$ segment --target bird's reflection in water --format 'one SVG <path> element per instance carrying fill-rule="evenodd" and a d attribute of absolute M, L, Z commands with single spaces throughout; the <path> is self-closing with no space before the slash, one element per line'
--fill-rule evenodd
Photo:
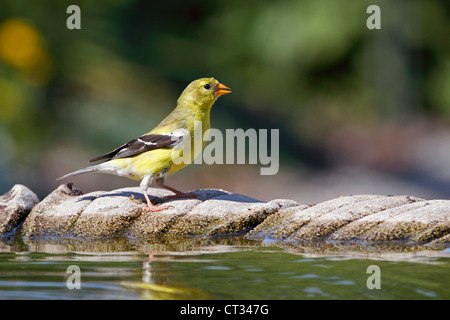
<path fill-rule="evenodd" d="M 162 252 L 149 252 L 149 258 L 143 262 L 143 269 L 142 282 L 122 282 L 121 285 L 126 288 L 129 289 L 139 290 L 142 298 L 152 300 L 183 300 L 187 299 L 191 300 L 196 299 L 212 299 L 212 297 L 203 291 L 192 288 L 186 287 L 179 283 L 174 283 L 170 281 L 171 269 L 171 263 L 180 262 L 202 262 L 206 261 L 192 258 L 187 258 L 177 259 L 174 255 Z"/>

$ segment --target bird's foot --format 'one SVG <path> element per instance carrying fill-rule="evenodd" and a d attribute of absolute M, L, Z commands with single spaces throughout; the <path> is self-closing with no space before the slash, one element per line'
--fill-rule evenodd
<path fill-rule="evenodd" d="M 168 206 L 158 206 L 152 205 L 154 206 L 147 206 L 143 208 L 142 209 L 143 212 L 147 212 L 148 211 L 153 212 L 157 212 L 165 210 L 171 208 L 173 208 L 174 207 L 170 205 Z"/>

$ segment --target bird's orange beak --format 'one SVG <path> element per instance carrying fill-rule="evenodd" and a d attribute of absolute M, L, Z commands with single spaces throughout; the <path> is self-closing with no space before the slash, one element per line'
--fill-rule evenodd
<path fill-rule="evenodd" d="M 226 94 L 231 93 L 231 89 L 224 85 L 220 83 L 218 83 L 216 87 L 216 90 L 215 94 L 217 97 Z"/>

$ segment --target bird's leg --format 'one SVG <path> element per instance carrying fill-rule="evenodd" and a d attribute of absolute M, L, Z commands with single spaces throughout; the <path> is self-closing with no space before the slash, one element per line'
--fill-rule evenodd
<path fill-rule="evenodd" d="M 140 187 L 147 202 L 147 207 L 142 208 L 142 211 L 148 211 L 155 212 L 162 211 L 166 209 L 173 207 L 171 206 L 157 206 L 155 205 L 151 202 L 147 193 L 147 189 L 149 184 L 151 184 L 152 180 L 152 175 L 147 175 L 149 176 L 145 176 L 140 185 Z"/>
<path fill-rule="evenodd" d="M 166 185 L 163 177 L 161 177 L 156 179 L 156 184 L 161 187 L 171 191 L 176 194 L 175 195 L 169 196 L 164 197 L 164 199 L 168 199 L 185 198 L 198 198 L 198 195 L 194 193 L 190 192 L 185 193 Z"/>

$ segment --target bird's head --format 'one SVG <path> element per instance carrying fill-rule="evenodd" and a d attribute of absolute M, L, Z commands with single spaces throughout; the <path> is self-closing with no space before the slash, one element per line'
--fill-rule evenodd
<path fill-rule="evenodd" d="M 217 99 L 220 96 L 231 92 L 230 88 L 220 83 L 216 79 L 212 78 L 204 78 L 193 81 L 189 84 L 183 92 L 180 97 L 178 101 L 184 104 L 186 103 L 190 105 L 196 105 L 201 108 L 210 108 Z"/>

